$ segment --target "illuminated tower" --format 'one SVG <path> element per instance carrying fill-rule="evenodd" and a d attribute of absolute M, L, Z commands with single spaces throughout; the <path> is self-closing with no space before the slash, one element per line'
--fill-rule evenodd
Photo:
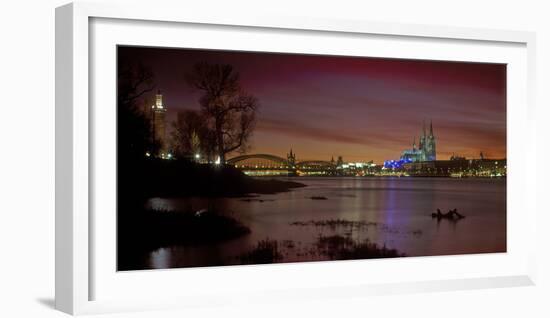
<path fill-rule="evenodd" d="M 427 160 L 426 151 L 427 140 L 426 133 L 425 121 L 423 121 L 422 133 L 419 139 L 419 144 L 418 149 L 420 153 L 419 154 L 419 161 L 425 161 Z"/>
<path fill-rule="evenodd" d="M 291 166 L 295 166 L 296 160 L 296 156 L 293 152 L 291 148 L 290 151 L 290 152 L 291 153 L 287 154 L 287 158 L 288 162 L 290 165 Z"/>
<path fill-rule="evenodd" d="M 426 142 L 426 146 L 425 150 L 426 154 L 426 161 L 435 161 L 436 159 L 436 144 L 435 137 L 433 133 L 433 129 L 432 122 L 430 119 L 430 127 L 429 134 L 427 137 Z"/>
<path fill-rule="evenodd" d="M 152 110 L 152 128 L 154 139 L 158 141 L 160 145 L 159 152 L 159 156 L 164 158 L 167 154 L 166 126 L 166 109 L 163 103 L 162 95 L 159 89 L 156 95 L 155 104 L 151 106 Z"/>

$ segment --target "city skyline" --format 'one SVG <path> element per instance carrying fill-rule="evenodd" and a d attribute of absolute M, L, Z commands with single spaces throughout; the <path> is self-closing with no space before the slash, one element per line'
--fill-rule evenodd
<path fill-rule="evenodd" d="M 155 76 L 156 88 L 162 90 L 168 121 L 174 120 L 178 111 L 199 109 L 199 93 L 192 90 L 185 84 L 184 75 L 198 61 L 232 64 L 239 74 L 244 88 L 259 99 L 261 107 L 257 116 L 257 123 L 251 142 L 251 153 L 270 153 L 283 156 L 291 147 L 301 159 L 328 159 L 342 155 L 346 161 L 371 161 L 381 163 L 386 160 L 399 158 L 403 150 L 410 149 L 415 138 L 418 142 L 423 121 L 432 122 L 438 145 L 437 151 L 438 159 L 447 159 L 453 154 L 476 158 L 482 151 L 487 157 L 506 158 L 506 66 L 502 64 L 468 63 L 306 55 L 128 47 L 119 47 L 119 59 L 128 62 L 138 62 L 151 68 Z"/>

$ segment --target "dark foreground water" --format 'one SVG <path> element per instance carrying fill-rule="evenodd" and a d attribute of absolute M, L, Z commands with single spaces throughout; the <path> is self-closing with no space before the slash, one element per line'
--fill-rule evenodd
<path fill-rule="evenodd" d="M 236 218 L 251 229 L 250 234 L 240 238 L 216 244 L 197 246 L 177 246 L 159 249 L 150 253 L 143 268 L 163 268 L 218 265 L 223 264 L 239 264 L 239 256 L 253 249 L 259 241 L 267 239 L 278 242 L 283 258 L 278 262 L 312 261 L 330 259 L 326 256 L 311 251 L 321 236 L 339 235 L 358 241 L 369 240 L 379 245 L 394 249 L 409 256 L 418 256 L 502 252 L 506 252 L 506 179 L 404 178 L 283 178 L 303 183 L 308 186 L 273 195 L 260 195 L 252 199 L 234 198 L 222 198 L 209 201 L 201 198 L 185 199 L 152 198 L 149 202 L 150 207 L 164 209 L 183 209 L 191 204 L 196 211 L 209 205 Z M 456 221 L 432 219 L 430 214 L 439 208 L 444 212 L 455 208 L 467 218 Z M 313 223 L 337 219 L 358 222 L 362 226 L 325 226 Z M 312 200 L 311 196 L 324 196 L 327 200 Z"/>

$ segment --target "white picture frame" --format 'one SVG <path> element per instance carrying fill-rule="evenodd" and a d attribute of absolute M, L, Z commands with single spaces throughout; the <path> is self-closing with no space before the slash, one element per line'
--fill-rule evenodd
<path fill-rule="evenodd" d="M 317 20 L 286 16 L 214 15 L 210 12 L 188 11 L 183 4 L 151 9 L 145 5 L 117 6 L 116 2 L 107 4 L 73 3 L 56 9 L 56 279 L 56 308 L 67 313 L 79 314 L 258 301 L 256 302 L 334 298 L 364 295 L 531 285 L 535 282 L 536 253 L 529 242 L 534 242 L 536 211 L 534 206 L 535 186 L 535 166 L 526 164 L 526 158 L 534 157 L 534 138 L 535 130 L 534 107 L 535 34 L 530 32 L 491 30 L 327 19 Z M 91 76 L 99 76 L 92 64 L 99 60 L 94 45 L 112 47 L 127 33 L 128 23 L 152 24 L 167 36 L 159 36 L 159 46 L 179 45 L 168 41 L 170 32 L 178 32 L 179 25 L 207 27 L 213 31 L 234 28 L 239 32 L 271 33 L 281 36 L 296 34 L 315 34 L 316 38 L 344 37 L 353 43 L 355 36 L 369 36 L 398 41 L 419 40 L 434 43 L 474 47 L 484 43 L 495 47 L 478 49 L 487 56 L 478 60 L 489 61 L 505 46 L 513 47 L 512 57 L 502 56 L 503 61 L 510 60 L 517 75 L 509 93 L 508 126 L 508 183 L 509 187 L 508 222 L 513 224 L 508 236 L 513 243 L 505 255 L 480 255 L 314 263 L 155 271 L 136 273 L 116 273 L 116 267 L 108 274 L 98 266 L 97 260 L 112 258 L 112 252 L 96 252 L 104 244 L 115 243 L 111 234 L 101 241 L 92 236 L 98 226 L 107 226 L 113 235 L 113 223 L 103 223 L 91 213 L 98 204 L 95 199 L 96 173 L 94 140 L 101 138 L 93 128 L 98 117 L 114 124 L 114 118 L 104 112 L 97 113 L 92 106 L 97 99 L 110 97 L 90 94 L 97 86 Z M 429 268 L 446 270 L 417 270 L 417 278 L 405 279 L 403 275 L 375 278 L 366 274 L 357 279 L 350 275 L 363 272 L 366 265 L 375 273 L 398 273 L 405 266 L 416 269 Z M 163 285 L 174 297 L 136 293 L 134 283 L 138 278 L 143 289 L 154 289 Z M 93 23 L 100 21 L 115 21 L 110 37 Z M 185 278 L 188 284 L 185 291 L 168 289 L 170 282 Z M 199 281 L 190 279 L 206 275 L 217 278 L 201 291 Z M 236 288 L 228 277 L 250 277 L 250 282 Z M 436 55 L 428 56 L 414 48 L 409 53 L 419 58 L 438 59 Z M 326 276 L 336 271 L 350 273 L 348 277 L 333 279 Z M 269 50 L 260 43 L 256 43 L 247 49 Z M 103 288 L 97 288 L 96 280 L 102 280 Z M 283 277 L 291 277 L 293 282 L 285 282 Z M 491 270 L 491 264 L 502 265 Z M 133 44 L 140 41 L 136 34 Z M 106 83 L 115 83 L 111 77 Z M 156 43 L 143 41 L 149 46 Z M 116 297 L 126 291 L 124 297 Z"/>

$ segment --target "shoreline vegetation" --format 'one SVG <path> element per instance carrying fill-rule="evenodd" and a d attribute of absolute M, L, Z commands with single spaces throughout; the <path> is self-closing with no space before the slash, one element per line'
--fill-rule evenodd
<path fill-rule="evenodd" d="M 233 167 L 205 165 L 183 160 L 146 159 L 138 161 L 131 161 L 119 166 L 117 237 L 118 251 L 118 270 L 141 269 L 140 265 L 146 260 L 148 253 L 159 248 L 178 245 L 199 245 L 210 244 L 233 239 L 249 234 L 251 230 L 236 219 L 212 208 L 196 211 L 190 206 L 184 210 L 176 210 L 172 211 L 149 209 L 145 207 L 146 200 L 153 197 L 188 197 L 199 196 L 208 198 L 225 197 L 241 197 L 245 200 L 255 200 L 254 197 L 261 194 L 271 194 L 288 191 L 306 185 L 297 182 L 269 179 L 256 179 L 247 176 Z"/>
<path fill-rule="evenodd" d="M 324 235 L 320 234 L 315 242 L 309 246 L 302 248 L 297 247 L 298 244 L 291 240 L 280 241 L 268 239 L 259 241 L 252 250 L 237 257 L 239 264 L 260 264 L 285 263 L 296 262 L 286 258 L 289 256 L 301 257 L 300 262 L 309 261 L 343 260 L 404 257 L 407 255 L 394 249 L 388 248 L 374 243 L 367 239 L 361 240 L 338 234 Z"/>

